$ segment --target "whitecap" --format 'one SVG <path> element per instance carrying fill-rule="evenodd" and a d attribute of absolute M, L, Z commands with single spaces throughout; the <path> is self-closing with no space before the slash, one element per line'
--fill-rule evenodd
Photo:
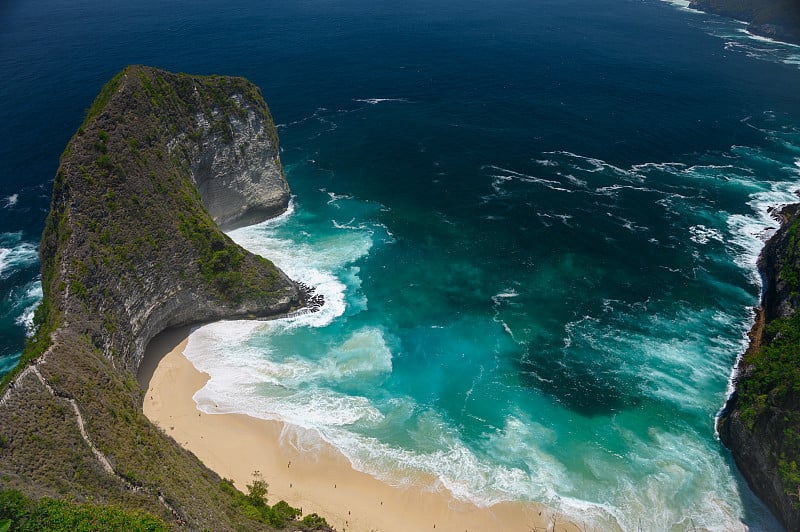
<path fill-rule="evenodd" d="M 784 47 L 796 48 L 800 49 L 800 44 L 786 42 L 773 39 L 765 36 L 754 34 L 750 32 L 745 29 L 743 33 L 747 35 L 750 39 Z"/>
<path fill-rule="evenodd" d="M 571 174 L 565 174 L 564 177 L 571 183 L 579 187 L 586 187 L 589 183 L 585 180 L 580 179 L 576 177 Z"/>
<path fill-rule="evenodd" d="M 582 172 L 595 173 L 604 172 L 609 170 L 613 173 L 620 177 L 629 178 L 641 179 L 641 176 L 636 175 L 632 170 L 627 170 L 597 158 L 593 157 L 580 155 L 569 151 L 554 151 L 550 152 L 543 152 L 548 155 L 557 155 L 578 161 L 571 164 L 573 168 Z M 579 163 L 589 163 L 588 167 Z"/>
<path fill-rule="evenodd" d="M 346 199 L 352 199 L 352 196 L 344 194 L 340 195 L 329 191 L 324 188 L 323 187 L 320 191 L 327 194 L 330 198 L 327 203 L 330 204 L 336 204 L 339 200 Z M 340 206 L 336 205 L 338 209 L 338 207 Z"/>
<path fill-rule="evenodd" d="M 335 220 L 331 220 L 334 227 L 338 229 L 359 230 L 370 230 L 365 224 L 353 225 L 355 221 L 355 216 L 349 221 L 344 223 L 340 223 Z"/>
<path fill-rule="evenodd" d="M 645 187 L 628 185 L 624 185 L 614 184 L 616 185 L 611 185 L 597 188 L 594 192 L 605 195 L 615 195 L 618 191 L 625 190 L 631 190 L 641 192 L 656 192 L 658 191 Z"/>
<path fill-rule="evenodd" d="M 506 289 L 492 296 L 492 300 L 495 304 L 499 304 L 501 300 L 505 299 L 514 298 L 519 296 L 518 292 L 515 289 L 511 288 L 510 289 Z"/>
<path fill-rule="evenodd" d="M 4 198 L 4 203 L 3 207 L 8 208 L 10 208 L 14 206 L 18 203 L 19 195 L 20 194 L 15 193 Z"/>
<path fill-rule="evenodd" d="M 288 211 L 282 216 L 258 225 L 238 229 L 228 234 L 236 242 L 251 251 L 269 258 L 291 278 L 314 288 L 316 293 L 324 297 L 324 304 L 317 313 L 302 312 L 276 322 L 276 326 L 293 328 L 301 326 L 324 327 L 346 311 L 345 295 L 347 287 L 337 276 L 338 271 L 368 254 L 373 245 L 373 229 L 356 226 L 347 227 L 355 230 L 338 232 L 310 242 L 281 237 L 279 229 L 290 220 L 295 211 L 293 201 Z"/>
<path fill-rule="evenodd" d="M 761 279 L 756 266 L 757 259 L 765 242 L 779 227 L 778 221 L 774 218 L 772 213 L 779 211 L 782 207 L 797 201 L 796 191 L 799 183 L 793 182 L 774 182 L 765 184 L 770 188 L 751 194 L 748 204 L 754 213 L 750 215 L 733 214 L 727 218 L 728 232 L 731 236 L 727 242 L 727 247 L 736 264 L 750 272 L 750 277 L 754 285 L 761 286 Z"/>
<path fill-rule="evenodd" d="M 22 296 L 15 303 L 15 309 L 22 307 L 22 311 L 15 319 L 16 324 L 25 328 L 27 336 L 31 336 L 35 331 L 33 322 L 35 311 L 39 304 L 43 296 L 42 286 L 41 281 L 37 280 L 25 286 Z"/>
<path fill-rule="evenodd" d="M 700 14 L 705 14 L 701 11 L 690 8 L 691 0 L 661 0 L 664 2 L 671 5 L 675 6 L 684 11 Z"/>
<path fill-rule="evenodd" d="M 33 265 L 38 261 L 38 246 L 34 243 L 22 241 L 22 232 L 16 232 L 14 233 L 3 233 L 0 237 L 0 279 L 5 278 L 15 272 Z"/>
<path fill-rule="evenodd" d="M 564 349 L 568 349 L 572 346 L 574 337 L 577 329 L 583 327 L 588 323 L 597 324 L 599 320 L 589 315 L 585 315 L 577 320 L 570 321 L 564 325 L 564 334 L 563 341 Z M 588 341 L 591 345 L 594 341 L 590 336 L 583 335 L 583 339 Z"/>
<path fill-rule="evenodd" d="M 554 219 L 558 220 L 564 225 L 568 227 L 573 227 L 568 223 L 573 217 L 573 215 L 567 214 L 558 214 L 544 213 L 536 212 L 536 216 L 542 219 Z M 551 228 L 552 224 L 543 220 L 542 220 L 542 224 Z"/>
<path fill-rule="evenodd" d="M 575 192 L 563 187 L 561 182 L 543 178 L 493 165 L 485 165 L 482 169 L 497 172 L 491 174 L 492 182 L 492 186 L 496 193 L 501 194 L 506 192 L 501 188 L 505 182 L 516 181 L 527 183 L 539 184 L 556 191 L 567 192 Z"/>
<path fill-rule="evenodd" d="M 374 105 L 381 103 L 392 102 L 399 102 L 408 103 L 408 100 L 404 98 L 368 98 L 366 99 L 352 99 L 355 101 L 369 104 Z"/>
<path fill-rule="evenodd" d="M 701 224 L 690 226 L 689 230 L 690 234 L 690 239 L 694 242 L 702 245 L 707 243 L 712 240 L 720 242 L 724 241 L 722 233 L 716 229 L 707 227 Z"/>
<path fill-rule="evenodd" d="M 706 14 L 714 18 L 714 23 L 707 24 L 703 29 L 709 34 L 725 40 L 724 49 L 743 53 L 748 57 L 755 59 L 792 65 L 796 65 L 797 51 L 800 45 L 785 42 L 754 34 L 748 31 L 748 23 L 734 19 L 726 18 L 712 14 Z"/>

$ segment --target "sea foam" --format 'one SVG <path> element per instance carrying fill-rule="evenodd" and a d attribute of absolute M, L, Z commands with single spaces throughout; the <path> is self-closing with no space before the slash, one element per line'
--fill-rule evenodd
<path fill-rule="evenodd" d="M 13 207 L 18 203 L 19 195 L 20 194 L 15 193 L 4 198 L 3 201 L 3 207 L 5 208 L 9 208 Z"/>
<path fill-rule="evenodd" d="M 406 103 L 410 100 L 403 98 L 368 98 L 366 99 L 354 99 L 354 101 L 359 102 L 366 103 L 371 105 L 375 105 L 380 103 L 391 102 L 402 102 Z"/>
<path fill-rule="evenodd" d="M 321 380 L 358 379 L 392 372 L 391 352 L 379 329 L 366 327 L 353 333 L 338 345 L 330 346 L 332 354 L 317 361 L 294 355 L 271 344 L 271 338 L 298 329 L 310 331 L 327 326 L 346 311 L 349 299 L 363 306 L 367 303 L 359 293 L 358 268 L 351 265 L 370 252 L 374 233 L 380 229 L 361 224 L 346 227 L 333 223 L 324 229 L 325 221 L 317 220 L 322 226 L 313 239 L 308 232 L 296 232 L 300 239 L 289 237 L 285 228 L 297 215 L 295 201 L 284 215 L 261 224 L 233 231 L 229 234 L 235 241 L 252 251 L 269 257 L 292 278 L 313 287 L 317 294 L 323 295 L 325 303 L 318 312 L 297 313 L 288 317 L 264 322 L 238 321 L 207 325 L 192 333 L 186 353 L 195 366 L 211 375 L 211 380 L 195 397 L 202 409 L 220 412 L 236 411 L 256 416 L 280 419 L 309 428 L 335 418 L 335 425 L 380 418 L 380 413 L 362 399 L 307 386 Z M 301 223 L 313 223 L 306 219 Z"/>
<path fill-rule="evenodd" d="M 14 233 L 4 233 L 0 235 L 0 279 L 5 278 L 15 272 L 33 265 L 38 261 L 38 246 L 34 243 L 22 241 L 22 232 L 16 232 Z"/>

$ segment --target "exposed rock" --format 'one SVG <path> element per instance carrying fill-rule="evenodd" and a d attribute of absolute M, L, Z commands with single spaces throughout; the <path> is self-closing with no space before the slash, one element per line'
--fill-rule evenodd
<path fill-rule="evenodd" d="M 289 200 L 289 189 L 280 164 L 275 129 L 263 102 L 244 102 L 241 94 L 231 97 L 238 106 L 247 112 L 244 116 L 230 115 L 228 119 L 229 131 L 211 131 L 211 120 L 219 119 L 213 112 L 211 117 L 199 112 L 195 117 L 198 129 L 203 132 L 203 142 L 195 147 L 191 169 L 192 178 L 201 195 L 204 204 L 214 220 L 221 228 L 226 229 L 254 224 L 281 213 L 287 208 Z"/>
<path fill-rule="evenodd" d="M 41 244 L 43 300 L 36 314 L 37 334 L 27 345 L 19 367 L 4 380 L 0 408 L 0 486 L 19 488 L 30 495 L 107 502 L 145 510 L 194 529 L 264 529 L 237 510 L 229 493 L 220 488 L 220 479 L 141 414 L 142 392 L 135 377 L 148 341 L 165 328 L 217 319 L 274 316 L 300 309 L 311 292 L 301 289 L 268 260 L 249 253 L 220 232 L 217 223 L 230 227 L 261 221 L 286 209 L 290 193 L 281 169 L 275 127 L 258 89 L 242 78 L 189 76 L 134 65 L 123 70 L 104 87 L 63 154 L 54 184 L 52 202 Z"/>

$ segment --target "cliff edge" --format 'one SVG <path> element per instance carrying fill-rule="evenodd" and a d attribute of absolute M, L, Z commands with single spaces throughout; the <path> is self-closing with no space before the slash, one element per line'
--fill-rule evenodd
<path fill-rule="evenodd" d="M 739 364 L 735 378 L 735 389 L 718 420 L 717 429 L 723 442 L 730 450 L 739 469 L 751 488 L 768 506 L 788 530 L 800 530 L 800 393 L 800 268 L 800 204 L 784 207 L 780 214 L 782 221 L 781 227 L 766 244 L 760 255 L 758 264 L 763 280 L 762 303 L 756 314 L 756 322 L 750 333 L 750 345 Z"/>
<path fill-rule="evenodd" d="M 25 347 L 19 366 L 4 379 L 0 404 L 0 487 L 18 489 L 29 496 L 104 503 L 143 510 L 190 529 L 231 530 L 265 529 L 237 506 L 236 491 L 145 418 L 141 411 L 142 393 L 135 377 L 148 341 L 165 328 L 219 319 L 277 316 L 303 306 L 307 295 L 268 260 L 243 250 L 218 229 L 218 224 L 230 227 L 253 223 L 284 211 L 290 193 L 279 162 L 276 130 L 259 90 L 243 78 L 176 74 L 141 66 L 127 67 L 105 85 L 62 155 L 40 249 L 44 298 L 35 315 L 36 332 Z"/>
<path fill-rule="evenodd" d="M 795 0 L 691 0 L 689 7 L 695 9 L 728 17 L 743 21 L 748 23 L 748 31 L 753 34 L 785 42 L 800 44 L 800 3 Z"/>

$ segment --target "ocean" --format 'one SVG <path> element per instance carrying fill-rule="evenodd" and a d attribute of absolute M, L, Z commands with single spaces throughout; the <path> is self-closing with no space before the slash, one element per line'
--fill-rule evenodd
<path fill-rule="evenodd" d="M 746 486 L 714 432 L 714 420 L 729 391 L 731 371 L 744 347 L 762 285 L 754 263 L 765 240 L 777 226 L 773 208 L 797 200 L 800 173 L 800 47 L 749 36 L 742 23 L 686 9 L 687 2 L 648 0 L 543 0 L 366 2 L 359 0 L 140 2 L 117 5 L 96 1 L 4 2 L 0 19 L 0 374 L 15 366 L 41 293 L 37 251 L 59 155 L 102 85 L 126 64 L 141 63 L 180 72 L 243 75 L 260 86 L 278 125 L 282 161 L 294 196 L 289 211 L 277 219 L 229 233 L 242 246 L 271 258 L 293 278 L 316 287 L 327 301 L 321 311 L 268 322 L 229 322 L 204 326 L 192 333 L 186 355 L 213 378 L 195 397 L 199 408 L 287 421 L 292 445 L 312 451 L 324 439 L 339 448 L 356 468 L 399 486 L 422 476 L 481 506 L 500 501 L 538 501 L 598 530 L 778 530 L 779 526 Z"/>

